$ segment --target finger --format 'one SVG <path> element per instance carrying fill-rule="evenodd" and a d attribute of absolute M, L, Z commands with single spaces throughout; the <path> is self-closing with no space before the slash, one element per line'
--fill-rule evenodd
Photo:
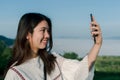
<path fill-rule="evenodd" d="M 95 31 L 100 31 L 102 30 L 98 27 L 90 27 L 91 32 L 95 32 L 93 31 L 97 32 Z"/>
<path fill-rule="evenodd" d="M 99 25 L 100 24 L 95 23 L 97 22 L 92 22 L 90 27 L 92 31 L 93 28 L 93 30 L 97 30 L 101 31 L 101 29 Z"/>
<path fill-rule="evenodd" d="M 92 16 L 92 22 L 96 21 L 95 20 L 94 16 Z"/>
<path fill-rule="evenodd" d="M 91 31 L 92 36 L 93 35 L 97 35 L 96 36 L 101 34 L 103 32 L 99 31 Z"/>
<path fill-rule="evenodd" d="M 90 27 L 92 31 L 97 31 L 101 29 L 98 27 Z"/>
<path fill-rule="evenodd" d="M 92 32 L 92 34 L 91 32 L 92 36 L 97 36 L 101 33 L 97 32 Z"/>
<path fill-rule="evenodd" d="M 95 22 L 91 22 L 91 26 L 94 26 L 95 27 L 100 25 L 98 23 L 94 21 Z"/>
<path fill-rule="evenodd" d="M 92 22 L 96 21 L 95 20 L 94 16 L 92 16 Z"/>

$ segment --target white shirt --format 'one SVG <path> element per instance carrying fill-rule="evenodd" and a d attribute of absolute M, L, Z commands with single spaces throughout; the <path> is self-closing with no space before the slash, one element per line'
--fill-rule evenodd
<path fill-rule="evenodd" d="M 49 76 L 47 73 L 47 80 L 62 80 L 63 77 L 63 80 L 93 80 L 94 73 L 94 69 L 92 68 L 89 73 L 88 66 L 88 58 L 86 55 L 83 59 L 83 60 L 80 61 L 68 59 L 62 57 L 54 52 L 53 55 L 57 56 L 56 57 L 57 63 L 55 63 L 55 68 Z M 44 66 L 42 61 L 40 57 L 36 57 L 36 58 L 31 59 L 18 66 L 14 66 L 13 68 L 15 68 L 25 79 L 26 80 L 44 80 L 44 75 L 43 66 Z M 6 75 L 5 80 L 22 80 L 20 76 L 14 71 L 11 69 L 9 69 Z"/>

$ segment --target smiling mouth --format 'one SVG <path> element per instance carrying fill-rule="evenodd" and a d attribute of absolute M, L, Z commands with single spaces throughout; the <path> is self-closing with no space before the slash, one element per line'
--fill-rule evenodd
<path fill-rule="evenodd" d="M 46 40 L 42 42 L 45 44 L 46 45 L 48 41 Z"/>

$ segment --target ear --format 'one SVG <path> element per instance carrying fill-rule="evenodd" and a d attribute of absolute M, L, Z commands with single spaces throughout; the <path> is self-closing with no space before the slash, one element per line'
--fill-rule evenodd
<path fill-rule="evenodd" d="M 27 33 L 26 39 L 30 39 L 31 37 L 31 33 L 29 31 L 28 34 Z"/>

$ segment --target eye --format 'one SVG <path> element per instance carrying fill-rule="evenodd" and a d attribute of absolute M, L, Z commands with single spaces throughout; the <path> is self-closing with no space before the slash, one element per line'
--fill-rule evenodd
<path fill-rule="evenodd" d="M 46 32 L 50 33 L 50 32 L 49 28 L 43 28 L 38 31 L 45 33 Z"/>
<path fill-rule="evenodd" d="M 50 31 L 51 30 L 47 29 L 47 32 L 50 33 Z"/>
<path fill-rule="evenodd" d="M 45 29 L 40 29 L 40 31 L 45 32 Z"/>

